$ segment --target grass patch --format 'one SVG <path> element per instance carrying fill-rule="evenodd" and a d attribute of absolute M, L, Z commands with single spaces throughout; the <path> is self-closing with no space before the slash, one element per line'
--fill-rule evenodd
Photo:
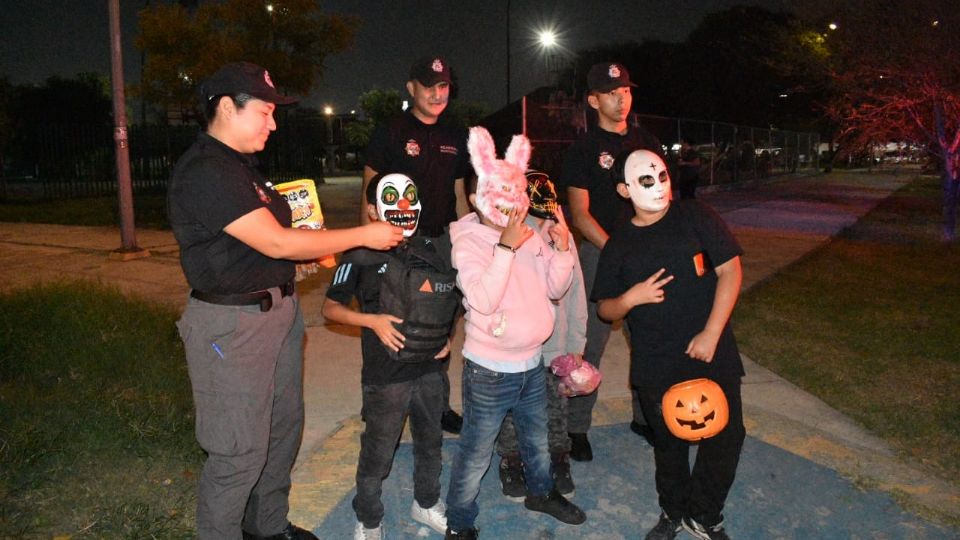
<path fill-rule="evenodd" d="M 119 204 L 117 197 L 92 197 L 46 201 L 14 201 L 0 202 L 0 222 L 19 222 L 87 226 L 120 226 Z M 169 223 L 166 216 L 166 195 L 137 195 L 134 199 L 134 219 L 137 227 L 152 229 L 169 229 Z"/>
<path fill-rule="evenodd" d="M 939 241 L 941 191 L 938 179 L 923 176 L 908 184 L 831 242 L 744 294 L 733 317 L 742 352 L 854 419 L 941 478 L 955 483 L 960 471 L 960 414 L 952 407 L 960 381 L 960 333 L 957 328 L 960 299 L 960 248 Z"/>
<path fill-rule="evenodd" d="M 194 536 L 196 480 L 203 456 L 193 437 L 193 405 L 182 347 L 174 325 L 177 315 L 172 308 L 125 297 L 118 290 L 88 282 L 65 282 L 32 287 L 0 295 L 0 538 L 68 536 L 79 538 L 185 538 Z"/>

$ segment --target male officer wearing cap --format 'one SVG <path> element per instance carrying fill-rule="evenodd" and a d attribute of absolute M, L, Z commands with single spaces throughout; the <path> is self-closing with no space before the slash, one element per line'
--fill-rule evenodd
<path fill-rule="evenodd" d="M 258 171 L 253 153 L 263 150 L 270 133 L 276 129 L 273 113 L 277 105 L 293 104 L 297 100 L 278 94 L 267 70 L 253 64 L 240 62 L 225 65 L 200 84 L 201 103 L 208 126 L 176 164 L 168 190 L 169 221 L 180 247 L 182 268 L 192 290 L 185 311 L 177 324 L 185 349 L 196 411 L 196 437 L 208 455 L 198 485 L 197 531 L 200 539 L 315 539 L 314 535 L 287 521 L 291 469 L 298 451 L 303 424 L 302 355 L 304 324 L 294 286 L 295 260 L 312 259 L 358 246 L 385 249 L 400 243 L 403 230 L 383 222 L 342 230 L 291 229 L 291 209 Z"/>
<path fill-rule="evenodd" d="M 366 156 L 361 193 L 360 223 L 367 223 L 371 220 L 365 210 L 368 202 L 365 197 L 367 184 L 378 173 L 402 172 L 414 180 L 418 187 L 423 208 L 416 235 L 433 238 L 439 250 L 451 250 L 448 228 L 450 223 L 469 212 L 464 181 L 469 162 L 466 146 L 466 130 L 447 124 L 441 116 L 448 104 L 452 87 L 451 68 L 444 57 L 436 55 L 418 59 L 412 66 L 406 88 L 412 99 L 412 106 L 404 113 L 375 128 L 365 152 Z M 458 434 L 463 420 L 449 405 L 449 379 L 445 365 L 444 374 L 444 412 L 442 418 L 443 430 Z"/>
<path fill-rule="evenodd" d="M 648 149 L 662 156 L 663 151 L 658 139 L 639 125 L 631 125 L 632 88 L 636 86 L 630 79 L 627 69 L 620 63 L 606 62 L 593 65 L 587 75 L 588 94 L 586 98 L 588 105 L 597 112 L 598 122 L 566 150 L 558 185 L 566 188 L 573 226 L 582 234 L 583 239 L 579 253 L 584 279 L 584 288 L 588 291 L 593 289 L 599 255 L 612 232 L 632 215 L 632 208 L 629 202 L 618 195 L 612 174 L 615 157 L 625 150 Z M 570 458 L 580 461 L 591 461 L 592 449 L 587 437 L 597 393 L 570 399 L 568 403 L 568 428 L 571 440 Z M 597 316 L 596 303 L 589 300 L 586 340 L 583 358 L 599 368 L 611 329 L 610 325 Z M 634 422 L 630 425 L 636 432 L 648 431 L 635 399 Z"/>

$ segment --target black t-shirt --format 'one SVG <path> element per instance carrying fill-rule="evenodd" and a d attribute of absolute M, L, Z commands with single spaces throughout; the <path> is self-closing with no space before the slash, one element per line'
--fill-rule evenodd
<path fill-rule="evenodd" d="M 673 202 L 665 216 L 652 225 L 641 227 L 629 223 L 616 231 L 602 250 L 592 295 L 594 301 L 617 297 L 638 282 L 644 281 L 661 268 L 666 268 L 664 276 L 671 275 L 675 278 L 664 287 L 665 301 L 661 303 L 643 304 L 634 307 L 627 314 L 632 349 L 631 366 L 631 383 L 639 387 L 650 387 L 662 390 L 679 381 L 702 377 L 718 380 L 729 380 L 742 376 L 744 372 L 735 340 L 729 323 L 724 328 L 712 363 L 707 363 L 691 358 L 684 352 L 691 339 L 704 328 L 713 305 L 717 279 L 714 269 L 742 253 L 740 246 L 721 219 L 712 209 L 695 200 Z"/>
<path fill-rule="evenodd" d="M 267 208 L 282 226 L 291 227 L 291 210 L 286 200 L 265 183 L 265 178 L 255 169 L 256 157 L 238 152 L 203 132 L 198 139 L 178 161 L 173 171 L 168 191 L 168 215 L 172 230 L 179 244 L 181 265 L 190 287 L 207 293 L 234 294 L 262 290 L 281 285 L 294 278 L 296 263 L 266 256 L 226 233 L 223 228 L 237 219 L 259 208 Z"/>
<path fill-rule="evenodd" d="M 445 226 L 457 219 L 454 180 L 465 177 L 468 165 L 467 138 L 465 130 L 447 124 L 442 117 L 438 123 L 431 125 L 424 124 L 408 111 L 375 128 L 366 149 L 366 165 L 379 173 L 403 173 L 409 175 L 417 185 L 423 208 L 418 226 L 418 235 L 436 237 L 441 235 Z"/>
<path fill-rule="evenodd" d="M 364 313 L 379 313 L 380 277 L 386 271 L 389 259 L 385 253 L 362 248 L 357 248 L 344 253 L 327 292 L 327 297 L 345 306 L 349 305 L 354 298 L 358 300 L 360 311 Z M 365 327 L 361 329 L 361 348 L 362 358 L 361 383 L 365 385 L 381 385 L 411 380 L 441 368 L 442 362 L 429 360 L 421 362 L 407 363 L 390 359 L 384 346 L 373 330 Z"/>
<path fill-rule="evenodd" d="M 575 187 L 588 190 L 590 200 L 589 212 L 608 235 L 632 216 L 632 207 L 628 199 L 621 198 L 616 191 L 616 181 L 613 174 L 614 159 L 624 150 L 647 149 L 662 156 L 663 152 L 659 140 L 645 129 L 638 126 L 630 127 L 627 133 L 623 135 L 607 131 L 599 127 L 595 126 L 571 145 L 565 154 L 557 188 Z"/>

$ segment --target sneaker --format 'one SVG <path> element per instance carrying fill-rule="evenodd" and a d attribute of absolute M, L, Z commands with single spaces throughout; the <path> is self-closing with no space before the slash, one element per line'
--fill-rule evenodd
<path fill-rule="evenodd" d="M 450 409 L 441 414 L 441 424 L 442 430 L 452 434 L 459 434 L 462 428 L 462 422 L 463 424 L 462 416 L 455 412 L 454 410 Z"/>
<path fill-rule="evenodd" d="M 353 540 L 382 540 L 384 537 L 382 523 L 375 528 L 371 529 L 366 528 L 363 523 L 358 521 L 355 526 Z"/>
<path fill-rule="evenodd" d="M 518 457 L 502 457 L 500 462 L 499 471 L 499 476 L 502 492 L 504 496 L 513 501 L 518 502 L 522 501 L 526 495 L 526 488 L 522 465 L 520 458 Z"/>
<path fill-rule="evenodd" d="M 673 540 L 683 528 L 681 520 L 671 520 L 665 513 L 661 513 L 657 524 L 645 535 L 645 540 Z"/>
<path fill-rule="evenodd" d="M 568 433 L 571 443 L 571 449 L 569 453 L 570 458 L 579 461 L 591 461 L 593 458 L 592 448 L 588 439 L 586 433 Z"/>
<path fill-rule="evenodd" d="M 445 534 L 445 540 L 477 540 L 479 533 L 477 528 L 472 528 L 461 531 L 455 531 L 448 528 Z"/>
<path fill-rule="evenodd" d="M 446 509 L 445 504 L 439 499 L 436 504 L 429 508 L 423 509 L 415 499 L 411 508 L 411 517 L 412 519 L 429 527 L 440 534 L 444 534 L 447 529 L 447 520 L 445 515 Z"/>
<path fill-rule="evenodd" d="M 630 430 L 636 434 L 644 438 L 651 447 L 655 447 L 654 440 L 654 434 L 652 428 L 647 424 L 642 424 L 634 420 L 630 424 Z"/>
<path fill-rule="evenodd" d="M 682 526 L 685 530 L 696 538 L 703 540 L 730 540 L 730 538 L 726 533 L 723 526 L 723 519 L 717 524 L 709 527 L 702 525 L 689 517 L 682 518 Z"/>
<path fill-rule="evenodd" d="M 256 535 L 243 531 L 242 536 L 243 540 L 317 540 L 317 538 L 312 532 L 296 526 L 289 522 L 284 530 L 277 534 L 264 536 Z M 378 535 L 376 538 L 380 538 Z"/>
<path fill-rule="evenodd" d="M 552 454 L 551 465 L 551 474 L 556 488 L 558 492 L 568 498 L 573 498 L 575 491 L 574 484 L 571 475 L 569 457 L 566 453 Z"/>
<path fill-rule="evenodd" d="M 569 524 L 578 525 L 584 523 L 586 519 L 585 513 L 577 506 L 569 501 L 554 488 L 547 495 L 539 496 L 526 496 L 524 504 L 527 509 L 548 514 L 560 521 Z"/>

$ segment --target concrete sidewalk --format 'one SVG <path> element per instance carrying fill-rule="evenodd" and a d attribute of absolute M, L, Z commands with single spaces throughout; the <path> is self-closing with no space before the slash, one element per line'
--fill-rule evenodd
<path fill-rule="evenodd" d="M 745 357 L 744 408 L 749 436 L 885 492 L 892 493 L 922 513 L 960 521 L 960 488 L 932 478 L 898 461 L 890 447 L 829 407 Z M 319 309 L 330 277 L 327 271 L 298 284 L 308 328 L 305 355 L 306 427 L 291 494 L 291 520 L 305 527 L 316 527 L 342 502 L 352 489 L 360 431 L 360 351 L 357 329 L 325 325 Z M 737 191 L 703 191 L 700 196 L 720 212 L 744 247 L 744 288 L 749 288 L 827 241 L 830 237 L 851 224 L 904 183 L 909 177 L 843 173 L 805 178 L 787 178 Z M 89 279 L 117 285 L 123 291 L 182 307 L 188 290 L 179 267 L 178 248 L 169 231 L 137 231 L 138 246 L 150 250 L 152 257 L 124 262 L 112 261 L 106 256 L 120 245 L 118 229 L 0 223 L 0 290 L 8 290 L 35 282 L 71 278 Z M 621 332 L 612 337 L 603 362 L 604 379 L 593 423 L 600 426 L 630 422 L 627 344 Z M 318 188 L 329 227 L 344 227 L 356 222 L 359 178 L 330 179 Z M 450 380 L 459 381 L 462 359 L 456 353 L 451 362 Z M 454 408 L 460 409 L 459 384 L 453 384 L 451 400 Z"/>

